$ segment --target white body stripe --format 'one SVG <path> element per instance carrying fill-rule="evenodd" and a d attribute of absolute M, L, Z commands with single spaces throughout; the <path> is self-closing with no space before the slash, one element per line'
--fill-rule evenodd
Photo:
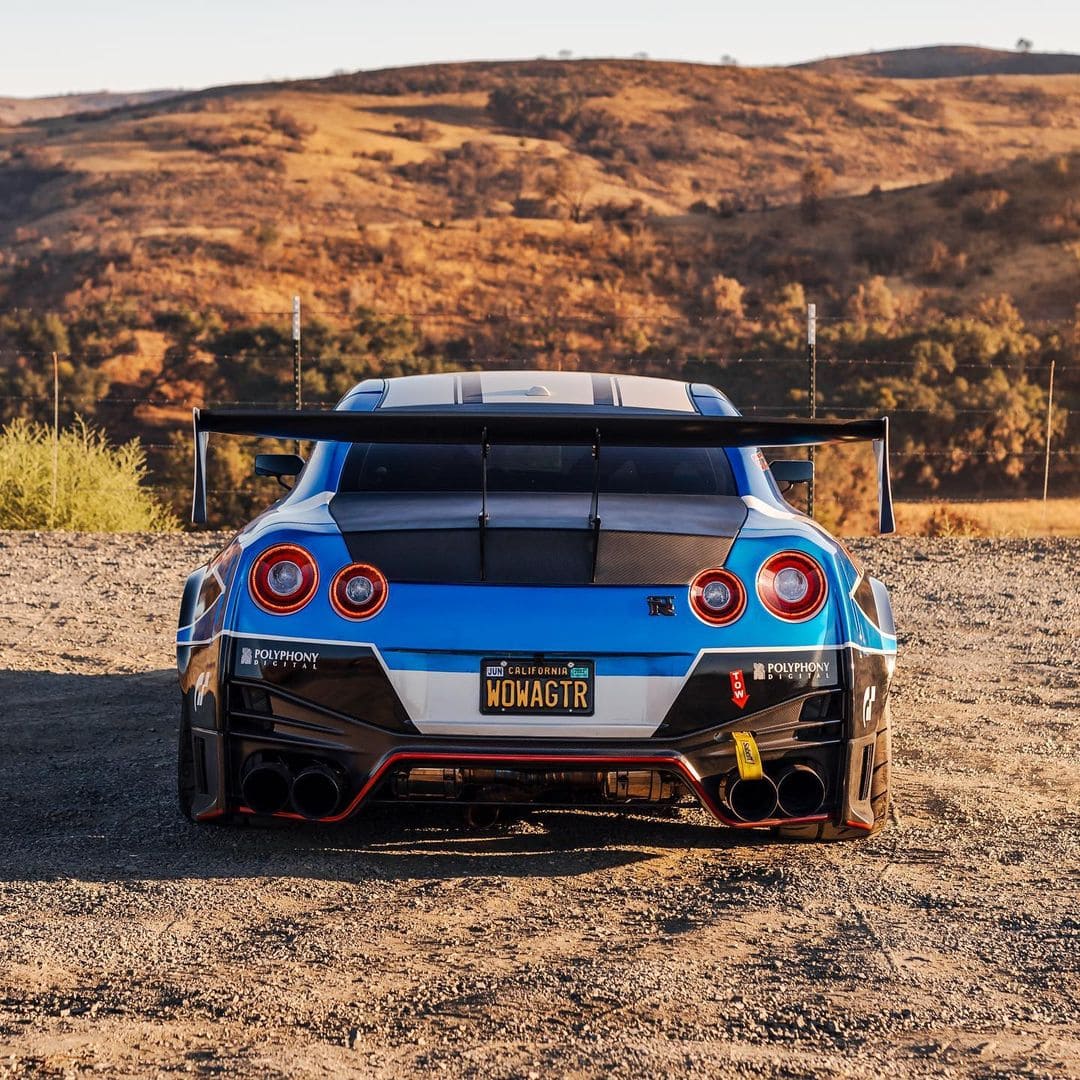
<path fill-rule="evenodd" d="M 390 672 L 390 678 L 417 729 L 424 735 L 470 736 L 519 736 L 577 738 L 644 738 L 652 735 L 674 700 L 682 681 L 676 677 L 637 676 L 597 676 L 595 682 L 596 713 L 592 716 L 510 716 L 481 714 L 479 710 L 480 681 L 477 674 L 407 670 Z"/>
<path fill-rule="evenodd" d="M 585 372 L 534 371 L 487 371 L 471 373 L 446 373 L 399 377 L 387 381 L 385 395 L 379 407 L 386 408 L 449 405 L 460 402 L 463 381 L 472 378 L 478 379 L 481 404 L 530 404 L 540 409 L 553 405 L 576 405 L 589 406 L 595 404 L 593 375 Z M 611 375 L 614 402 L 628 408 L 647 408 L 693 413 L 694 407 L 686 383 L 647 376 Z"/>

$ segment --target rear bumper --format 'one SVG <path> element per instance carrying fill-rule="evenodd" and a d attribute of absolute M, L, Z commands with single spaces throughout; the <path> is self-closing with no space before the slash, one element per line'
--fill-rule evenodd
<path fill-rule="evenodd" d="M 340 721 L 333 734 L 325 717 L 321 731 L 299 730 L 295 716 L 282 724 L 272 717 L 254 718 L 250 713 L 230 713 L 223 731 L 195 727 L 196 756 L 206 763 L 197 817 L 206 820 L 228 814 L 256 814 L 245 798 L 244 775 L 251 762 L 270 761 L 293 776 L 315 764 L 337 775 L 342 793 L 329 813 L 303 813 L 290 801 L 265 816 L 330 824 L 346 823 L 371 802 L 402 801 L 444 804 L 497 803 L 505 805 L 635 807 L 657 800 L 611 797 L 618 775 L 656 774 L 658 786 L 669 792 L 672 780 L 720 823 L 737 829 L 838 820 L 858 823 L 862 817 L 858 803 L 859 774 L 867 738 L 846 738 L 845 694 L 837 690 L 805 696 L 747 717 L 736 727 L 753 732 L 761 754 L 767 783 L 778 784 L 796 766 L 810 767 L 822 778 L 822 803 L 810 813 L 788 813 L 780 806 L 764 816 L 745 821 L 732 809 L 731 790 L 738 777 L 731 723 L 676 738 L 620 741 L 590 740 L 440 738 Z M 448 777 L 446 794 L 415 797 L 402 790 L 412 769 L 443 769 Z M 596 781 L 577 785 L 571 798 L 559 797 L 557 783 L 548 791 L 542 780 L 566 775 Z M 467 782 L 468 776 L 496 771 L 501 781 L 496 791 Z"/>
<path fill-rule="evenodd" d="M 328 664 L 324 647 L 316 673 L 305 649 L 290 647 L 279 668 L 245 662 L 250 645 L 218 651 L 214 642 L 187 651 L 180 671 L 198 784 L 193 811 L 202 820 L 234 814 L 253 814 L 332 824 L 348 821 L 373 801 L 634 807 L 655 799 L 620 798 L 619 772 L 654 773 L 667 793 L 673 781 L 723 825 L 740 828 L 833 821 L 854 826 L 874 824 L 868 791 L 875 734 L 883 716 L 891 674 L 891 658 L 873 650 L 842 646 L 810 654 L 787 666 L 811 672 L 803 677 L 752 681 L 748 707 L 732 705 L 732 669 L 760 669 L 762 656 L 723 653 L 701 658 L 660 727 L 649 737 L 544 737 L 515 733 L 445 735 L 419 732 L 373 653 L 355 646 Z M 769 812 L 748 817 L 730 796 L 738 778 L 733 731 L 752 733 L 760 751 L 766 782 L 778 788 L 796 767 L 810 770 L 821 780 L 821 800 L 778 799 Z M 295 776 L 313 768 L 332 778 L 337 794 L 321 812 L 306 811 L 295 796 Z M 270 763 L 274 783 L 286 792 L 277 805 L 260 805 L 245 792 L 246 772 L 264 761 Z M 455 774 L 419 799 L 402 776 L 412 769 L 440 769 Z M 498 771 L 497 784 L 473 783 L 474 776 Z M 571 798 L 559 785 L 572 778 Z"/>

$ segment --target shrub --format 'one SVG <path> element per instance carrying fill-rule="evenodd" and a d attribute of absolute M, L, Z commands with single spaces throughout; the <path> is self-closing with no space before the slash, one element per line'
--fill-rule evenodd
<path fill-rule="evenodd" d="M 926 121 L 938 121 L 944 117 L 945 109 L 941 101 L 932 95 L 926 94 L 904 98 L 898 103 L 899 108 L 914 118 Z"/>
<path fill-rule="evenodd" d="M 295 141 L 300 142 L 315 131 L 314 125 L 302 122 L 292 114 L 279 108 L 273 108 L 269 111 L 268 118 L 269 124 L 272 129 Z"/>
<path fill-rule="evenodd" d="M 0 529 L 70 529 L 117 532 L 138 531 L 172 531 L 179 523 L 142 484 L 146 471 L 144 452 L 136 439 L 119 447 L 109 446 L 104 435 L 77 419 L 72 427 L 60 432 L 57 449 L 57 480 L 55 505 L 52 492 L 54 450 L 52 432 L 49 426 L 16 419 L 0 431 Z"/>
<path fill-rule="evenodd" d="M 486 110 L 495 123 L 503 127 L 522 131 L 542 137 L 549 137 L 560 132 L 569 133 L 581 114 L 581 96 L 568 90 L 543 86 L 531 87 L 506 84 L 491 91 Z"/>
<path fill-rule="evenodd" d="M 981 227 L 1003 212 L 1011 200 L 1010 192 L 1001 188 L 985 188 L 972 193 L 966 198 L 962 214 L 963 223 L 971 227 Z"/>
<path fill-rule="evenodd" d="M 263 222 L 256 226 L 253 232 L 254 238 L 259 247 L 266 248 L 274 246 L 280 239 L 280 232 L 276 224 L 269 222 Z"/>
<path fill-rule="evenodd" d="M 396 136 L 413 141 L 422 142 L 429 142 L 437 140 L 440 136 L 440 130 L 438 126 L 421 118 L 413 120 L 396 122 L 394 126 L 394 132 Z"/>
<path fill-rule="evenodd" d="M 970 515 L 947 505 L 942 504 L 935 507 L 924 523 L 922 531 L 925 536 L 937 538 L 949 538 L 982 536 L 986 534 L 984 528 L 978 520 Z"/>
<path fill-rule="evenodd" d="M 834 178 L 832 172 L 825 166 L 815 161 L 810 161 L 800 176 L 800 208 L 803 220 L 809 224 L 816 224 L 822 219 L 822 204 L 831 187 Z"/>
<path fill-rule="evenodd" d="M 963 273 L 967 265 L 967 254 L 963 251 L 953 251 L 938 237 L 924 236 L 914 243 L 909 254 L 908 265 L 913 272 L 926 279 L 939 280 L 947 275 Z"/>

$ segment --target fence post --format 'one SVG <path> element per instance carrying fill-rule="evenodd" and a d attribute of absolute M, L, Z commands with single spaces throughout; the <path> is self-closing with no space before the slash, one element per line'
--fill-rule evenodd
<path fill-rule="evenodd" d="M 816 418 L 816 304 L 810 303 L 807 308 L 808 376 L 808 394 L 809 416 L 812 419 Z M 809 516 L 813 518 L 815 503 L 815 478 L 812 477 L 808 486 L 807 511 Z M 808 450 L 808 456 L 811 463 L 815 464 L 816 454 L 816 447 L 810 446 Z"/>
<path fill-rule="evenodd" d="M 1052 423 L 1053 394 L 1055 365 L 1055 360 L 1052 359 L 1050 364 L 1048 397 L 1045 432 L 1045 447 L 1044 478 L 1042 499 L 1044 503 L 1047 501 L 1051 451 Z"/>
<path fill-rule="evenodd" d="M 59 444 L 59 400 L 58 377 L 58 357 L 55 350 L 52 354 L 53 378 L 53 412 L 52 481 L 50 519 L 50 526 L 55 527 L 58 490 Z"/>
<path fill-rule="evenodd" d="M 301 341 L 301 302 L 299 296 L 293 296 L 292 319 L 293 369 L 294 395 L 294 408 L 299 411 L 302 407 Z"/>
<path fill-rule="evenodd" d="M 299 295 L 294 295 L 293 299 L 292 314 L 293 373 L 294 391 L 294 406 L 297 411 L 302 410 L 302 382 L 301 359 L 301 303 Z M 301 450 L 301 441 L 297 440 L 295 446 L 295 452 L 299 457 Z"/>

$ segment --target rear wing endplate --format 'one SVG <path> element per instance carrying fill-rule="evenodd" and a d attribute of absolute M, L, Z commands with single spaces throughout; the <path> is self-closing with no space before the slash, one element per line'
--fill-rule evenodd
<path fill-rule="evenodd" d="M 195 455 L 192 521 L 198 525 L 206 521 L 206 455 L 209 433 L 298 440 L 427 444 L 473 444 L 483 449 L 492 444 L 590 444 L 598 456 L 600 445 L 727 448 L 754 447 L 803 447 L 861 441 L 873 442 L 877 469 L 880 532 L 887 533 L 895 530 L 889 470 L 889 418 L 854 420 L 750 418 L 633 410 L 602 414 L 590 409 L 536 407 L 508 408 L 446 406 L 429 408 L 395 408 L 372 412 L 205 409 L 193 409 Z"/>

